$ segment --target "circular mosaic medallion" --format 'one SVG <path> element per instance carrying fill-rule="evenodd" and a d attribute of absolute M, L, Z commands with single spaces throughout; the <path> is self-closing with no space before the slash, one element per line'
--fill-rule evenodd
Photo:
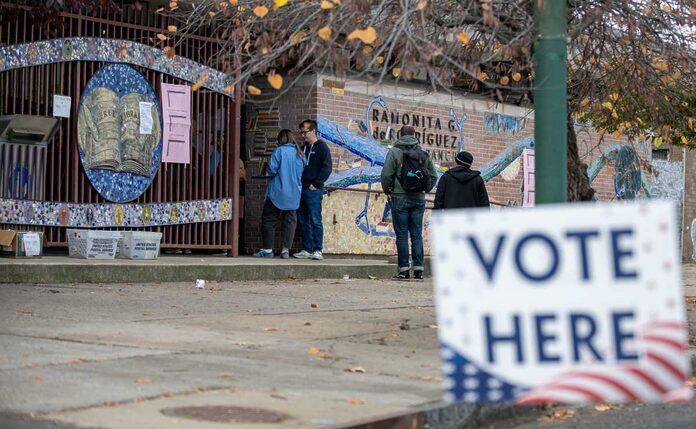
<path fill-rule="evenodd" d="M 92 186 L 106 199 L 113 202 L 127 202 L 136 199 L 149 187 L 160 166 L 162 153 L 162 125 L 161 110 L 154 90 L 142 75 L 132 67 L 124 64 L 109 64 L 101 69 L 91 78 L 86 87 L 81 100 L 78 118 L 78 143 L 80 159 Z"/>

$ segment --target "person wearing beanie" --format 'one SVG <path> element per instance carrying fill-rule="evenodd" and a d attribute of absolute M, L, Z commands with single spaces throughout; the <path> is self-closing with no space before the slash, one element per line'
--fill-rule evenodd
<path fill-rule="evenodd" d="M 490 205 L 485 183 L 479 171 L 472 170 L 473 155 L 466 151 L 461 151 L 456 155 L 455 160 L 457 166 L 450 169 L 440 178 L 437 188 L 434 204 L 434 209 L 470 208 L 481 207 L 489 207 Z"/>

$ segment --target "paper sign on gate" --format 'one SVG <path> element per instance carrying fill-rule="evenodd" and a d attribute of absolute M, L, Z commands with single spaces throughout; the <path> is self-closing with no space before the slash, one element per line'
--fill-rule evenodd
<path fill-rule="evenodd" d="M 435 212 L 432 219 L 437 312 L 447 400 L 477 402 L 514 401 L 521 404 L 642 401 L 651 402 L 686 400 L 693 394 L 688 382 L 689 364 L 686 349 L 687 335 L 675 220 L 675 207 L 669 202 L 636 202 L 626 204 L 554 205 L 525 210 L 482 211 L 472 210 Z"/>

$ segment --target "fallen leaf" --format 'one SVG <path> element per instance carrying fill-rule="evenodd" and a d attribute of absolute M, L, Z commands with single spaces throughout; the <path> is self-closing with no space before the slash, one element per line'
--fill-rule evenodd
<path fill-rule="evenodd" d="M 278 90 L 282 88 L 283 82 L 283 77 L 278 74 L 273 71 L 273 72 L 269 73 L 267 79 L 272 88 Z"/>
<path fill-rule="evenodd" d="M 278 399 L 287 400 L 287 397 L 283 396 L 284 395 L 274 394 L 270 394 L 271 397 Z"/>
<path fill-rule="evenodd" d="M 595 405 L 594 408 L 595 410 L 600 412 L 604 412 L 614 409 L 612 408 L 615 408 L 608 404 L 597 404 L 599 405 Z"/>
<path fill-rule="evenodd" d="M 348 40 L 360 39 L 364 43 L 368 44 L 372 44 L 376 40 L 377 36 L 377 31 L 371 26 L 364 29 L 357 29 L 350 33 L 347 37 Z"/>
<path fill-rule="evenodd" d="M 305 321 L 304 326 L 310 326 L 313 324 L 310 322 L 306 322 Z"/>
<path fill-rule="evenodd" d="M 270 332 L 274 332 L 279 331 L 279 328 L 273 327 L 268 327 L 263 329 L 265 330 L 263 331 Z"/>
<path fill-rule="evenodd" d="M 349 399 L 348 402 L 349 404 L 360 405 L 366 404 L 366 401 L 361 399 Z"/>
<path fill-rule="evenodd" d="M 256 96 L 261 94 L 261 90 L 258 88 L 252 85 L 248 85 L 247 88 L 247 92 L 252 95 Z"/>
<path fill-rule="evenodd" d="M 370 275 L 367 277 L 371 280 L 376 280 L 379 279 L 375 276 Z M 381 57 L 377 57 L 379 58 Z M 379 59 L 378 60 L 379 63 Z M 383 61 L 383 58 L 382 59 Z"/>
<path fill-rule="evenodd" d="M 314 303 L 310 303 L 310 307 L 313 308 L 317 308 L 318 306 L 318 305 Z"/>
<path fill-rule="evenodd" d="M 150 378 L 146 377 L 140 377 L 133 380 L 138 384 L 152 384 L 153 382 L 154 381 Z"/>
<path fill-rule="evenodd" d="M 265 17 L 268 13 L 269 11 L 267 7 L 262 5 L 261 5 L 259 6 L 258 6 L 253 9 L 253 13 L 260 18 L 261 18 Z"/>
<path fill-rule="evenodd" d="M 17 312 L 15 313 L 20 314 L 33 314 L 33 312 L 32 310 L 24 309 L 19 309 L 15 311 Z"/>
<path fill-rule="evenodd" d="M 37 375 L 33 375 L 31 378 L 32 381 L 38 382 L 42 382 L 46 380 L 46 378 L 42 376 Z"/>
<path fill-rule="evenodd" d="M 358 373 L 365 373 L 366 371 L 363 367 L 357 366 L 359 367 L 349 368 L 348 368 L 344 370 L 345 372 Z"/>
<path fill-rule="evenodd" d="M 318 349 L 315 347 L 310 347 L 307 351 L 307 353 L 311 355 L 315 355 L 319 353 L 319 349 Z"/>
<path fill-rule="evenodd" d="M 150 313 L 146 313 L 148 312 L 144 313 L 141 315 L 148 317 L 152 316 L 154 314 Z"/>

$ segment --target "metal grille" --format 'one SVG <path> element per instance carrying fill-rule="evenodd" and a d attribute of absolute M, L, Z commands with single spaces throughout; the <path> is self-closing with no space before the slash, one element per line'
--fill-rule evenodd
<path fill-rule="evenodd" d="M 233 198 L 233 220 L 221 222 L 141 228 L 163 233 L 162 248 L 213 249 L 225 249 L 236 256 L 238 251 L 239 153 L 240 100 L 202 89 L 192 93 L 191 164 L 162 164 L 150 187 L 134 202 L 143 203 L 225 198 Z M 66 62 L 62 63 L 23 68 L 0 73 L 0 113 L 51 116 L 51 101 L 53 94 L 69 95 L 72 99 L 71 118 L 62 120 L 61 129 L 49 144 L 45 156 L 45 174 L 38 186 L 44 189 L 44 200 L 80 203 L 95 203 L 106 202 L 91 185 L 80 162 L 77 146 L 77 116 L 82 92 L 90 78 L 107 63 L 99 62 Z M 0 3 L 0 8 L 14 8 L 18 14 L 4 14 L 0 27 L 0 43 L 9 45 L 53 38 L 72 37 L 98 37 L 131 40 L 152 45 L 170 22 L 146 7 L 138 10 L 132 5 L 124 5 L 121 14 L 110 10 L 97 17 L 63 13 L 64 25 L 58 28 L 57 34 L 46 34 L 44 29 L 34 24 L 28 10 L 6 3 Z M 177 49 L 178 55 L 203 63 L 216 56 L 218 45 L 214 39 L 194 35 L 186 39 Z M 133 65 L 157 90 L 159 82 L 181 84 L 188 83 L 174 77 Z M 66 246 L 66 229 L 58 227 L 45 227 L 47 246 Z M 219 151 L 219 165 L 215 161 L 215 150 Z"/>

